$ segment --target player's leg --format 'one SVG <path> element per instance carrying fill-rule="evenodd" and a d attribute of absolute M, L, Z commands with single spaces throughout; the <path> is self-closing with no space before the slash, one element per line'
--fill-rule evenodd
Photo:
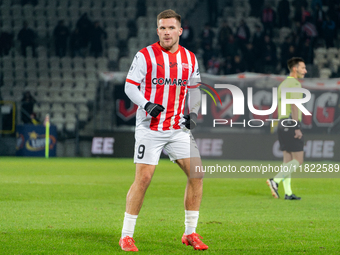
<path fill-rule="evenodd" d="M 198 211 L 199 209 L 202 197 L 203 179 L 204 173 L 202 172 L 195 171 L 195 166 L 200 166 L 201 168 L 202 164 L 197 146 L 195 141 L 189 130 L 175 130 L 168 143 L 164 147 L 172 161 L 177 163 L 187 176 L 187 183 L 185 193 L 185 200 L 184 202 L 185 210 L 191 210 Z"/>
<path fill-rule="evenodd" d="M 203 173 L 199 173 L 195 172 L 195 165 L 200 166 L 202 165 L 201 160 L 200 158 L 186 158 L 184 159 L 180 159 L 176 160 L 176 162 L 184 172 L 186 174 L 187 178 L 187 183 L 185 191 L 184 200 L 184 204 L 185 210 L 197 211 L 199 210 L 202 198 L 203 186 Z"/>
<path fill-rule="evenodd" d="M 273 197 L 276 198 L 280 198 L 278 190 L 279 184 L 280 182 L 284 180 L 284 172 L 280 172 L 273 178 L 267 179 L 267 181 L 266 182 L 270 189 Z M 290 161 L 291 159 L 292 161 L 292 156 L 289 152 L 285 151 L 283 151 L 283 167 L 285 163 Z"/>
<path fill-rule="evenodd" d="M 187 183 L 184 196 L 185 218 L 185 232 L 182 237 L 182 243 L 184 244 L 193 246 L 196 250 L 205 250 L 209 248 L 201 241 L 202 237 L 195 233 L 199 215 L 199 210 L 202 197 L 203 183 L 203 179 L 204 173 L 195 171 L 195 166 L 201 167 L 202 165 L 198 149 L 195 141 L 189 130 L 173 130 L 171 138 L 165 147 L 165 148 L 171 160 L 177 163 L 187 176 Z"/>
<path fill-rule="evenodd" d="M 294 194 L 293 193 L 291 187 L 291 173 L 289 176 L 285 177 L 284 181 L 283 179 L 283 184 L 285 192 L 285 199 L 288 200 L 300 200 L 301 198 L 302 197 L 298 197 Z M 303 162 L 303 157 L 304 153 L 303 151 L 300 151 L 296 152 L 292 152 L 290 153 L 292 158 L 292 160 L 286 163 L 287 167 L 298 168 Z"/>
<path fill-rule="evenodd" d="M 126 210 L 124 218 L 122 233 L 119 243 L 122 249 L 126 251 L 138 251 L 137 247 L 134 244 L 133 236 L 137 218 L 140 210 L 144 201 L 145 193 L 150 183 L 155 170 L 155 165 L 150 165 L 137 163 L 136 168 L 135 179 L 128 192 L 126 199 Z"/>
<path fill-rule="evenodd" d="M 150 165 L 137 163 L 136 168 L 135 179 L 128 192 L 126 200 L 126 212 L 133 215 L 138 215 L 139 212 L 142 206 L 145 194 L 146 191 L 150 183 L 155 170 L 156 165 Z"/>
<path fill-rule="evenodd" d="M 303 139 L 299 139 L 295 138 L 295 130 L 292 128 L 283 128 L 283 126 L 279 125 L 278 130 L 278 135 L 280 146 L 280 148 L 283 152 L 283 158 L 282 171 L 277 174 L 274 178 L 267 180 L 267 183 L 271 190 L 272 194 L 275 198 L 279 198 L 278 187 L 279 184 L 282 180 L 286 195 L 292 195 L 290 183 L 291 179 L 291 173 L 297 170 L 299 166 L 303 161 L 303 148 L 304 144 Z"/>
<path fill-rule="evenodd" d="M 278 136 L 278 140 L 280 145 L 280 149 L 283 153 L 283 163 L 287 162 L 291 160 L 291 154 L 287 151 L 287 147 L 288 141 L 292 134 L 289 134 L 289 130 L 284 128 L 281 124 L 281 120 L 279 123 L 277 132 Z M 273 178 L 267 179 L 266 183 L 269 187 L 273 197 L 275 198 L 279 198 L 280 197 L 278 191 L 279 184 L 283 179 L 282 173 L 280 172 Z"/>
<path fill-rule="evenodd" d="M 176 160 L 176 162 L 184 172 L 187 177 L 187 183 L 185 191 L 184 199 L 185 215 L 185 232 L 182 237 L 182 243 L 187 245 L 191 245 L 196 250 L 205 250 L 209 248 L 201 241 L 202 237 L 196 233 L 196 229 L 198 221 L 199 215 L 199 210 L 202 198 L 203 188 L 203 179 L 204 173 L 199 173 L 195 171 L 195 166 L 202 166 L 201 160 L 198 156 L 193 158 L 189 158 L 181 159 Z"/>
<path fill-rule="evenodd" d="M 299 151 L 295 152 L 291 152 L 291 153 L 293 159 L 298 161 L 300 166 L 301 164 L 302 166 L 304 159 L 304 151 Z"/>
<path fill-rule="evenodd" d="M 290 165 L 291 165 L 290 163 L 293 159 L 292 153 L 287 151 L 283 151 L 283 162 L 282 167 L 283 171 L 279 172 L 274 178 L 274 180 L 276 183 L 280 183 L 282 180 L 290 174 L 286 171 L 291 168 Z"/>
<path fill-rule="evenodd" d="M 143 203 L 145 193 L 150 183 L 160 156 L 163 147 L 166 142 L 166 138 L 163 133 L 142 129 L 144 130 L 136 130 L 135 137 L 136 141 L 135 146 L 134 162 L 136 163 L 136 170 L 134 182 L 131 186 L 126 198 L 126 209 L 122 232 L 122 237 L 119 242 L 122 249 L 126 251 L 137 251 L 138 249 L 134 244 L 133 235 L 138 215 Z"/>

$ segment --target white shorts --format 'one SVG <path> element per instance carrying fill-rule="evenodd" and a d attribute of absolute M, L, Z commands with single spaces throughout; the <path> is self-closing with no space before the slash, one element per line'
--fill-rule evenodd
<path fill-rule="evenodd" d="M 182 129 L 163 131 L 155 131 L 148 129 L 136 129 L 135 134 L 135 140 L 134 163 L 140 163 L 153 165 L 157 165 L 163 148 L 165 149 L 169 156 L 171 161 L 179 159 L 195 157 L 200 157 L 200 155 L 195 141 L 190 131 L 186 129 Z"/>

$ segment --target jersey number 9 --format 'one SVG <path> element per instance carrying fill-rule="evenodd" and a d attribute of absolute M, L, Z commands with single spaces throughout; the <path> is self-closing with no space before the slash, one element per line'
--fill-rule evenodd
<path fill-rule="evenodd" d="M 144 146 L 143 144 L 139 146 L 138 149 L 138 157 L 137 155 L 138 159 L 142 159 L 144 156 L 145 148 L 145 144 Z"/>

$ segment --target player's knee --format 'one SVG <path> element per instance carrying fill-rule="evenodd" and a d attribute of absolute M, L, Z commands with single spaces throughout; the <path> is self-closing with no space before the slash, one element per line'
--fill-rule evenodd
<path fill-rule="evenodd" d="M 201 177 L 190 177 L 188 178 L 189 182 L 195 185 L 203 185 L 203 176 L 199 176 Z"/>
<path fill-rule="evenodd" d="M 151 181 L 152 177 L 152 175 L 147 173 L 144 174 L 140 177 L 138 181 L 139 185 L 147 188 Z"/>
<path fill-rule="evenodd" d="M 293 159 L 293 161 L 297 166 L 297 167 L 303 164 L 303 159 Z"/>

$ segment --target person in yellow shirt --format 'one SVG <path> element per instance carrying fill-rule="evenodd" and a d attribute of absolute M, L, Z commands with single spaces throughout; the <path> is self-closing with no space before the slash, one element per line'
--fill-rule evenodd
<path fill-rule="evenodd" d="M 285 193 L 285 200 L 300 200 L 301 198 L 293 194 L 291 187 L 291 172 L 299 167 L 303 163 L 304 151 L 304 138 L 301 129 L 302 112 L 295 104 L 286 104 L 286 115 L 281 115 L 281 92 L 282 88 L 301 88 L 301 83 L 297 80 L 303 78 L 307 72 L 303 58 L 293 57 L 287 61 L 288 68 L 290 71 L 290 75 L 279 85 L 278 92 L 278 112 L 280 121 L 278 127 L 278 137 L 280 145 L 280 148 L 283 152 L 283 167 L 291 171 L 286 172 L 282 171 L 273 178 L 267 180 L 268 185 L 274 198 L 279 198 L 278 187 L 279 184 L 282 180 Z M 286 99 L 300 99 L 303 97 L 302 93 L 297 92 L 295 93 L 286 93 Z M 284 127 L 288 125 L 290 126 L 294 124 L 292 120 L 290 125 L 286 123 L 282 126 L 282 121 L 286 119 L 294 119 L 298 124 L 294 127 Z"/>

